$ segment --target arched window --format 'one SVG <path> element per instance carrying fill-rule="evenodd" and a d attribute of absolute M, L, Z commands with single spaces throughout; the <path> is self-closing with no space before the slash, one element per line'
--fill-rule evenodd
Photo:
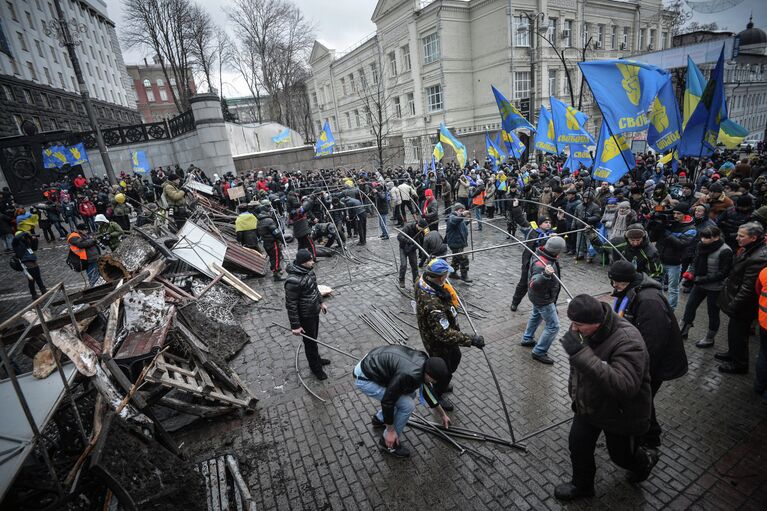
<path fill-rule="evenodd" d="M 144 87 L 149 88 L 151 88 L 151 81 L 148 79 L 144 79 L 143 82 Z"/>
<path fill-rule="evenodd" d="M 158 78 L 156 81 L 157 86 L 161 87 L 164 86 L 164 80 L 162 78 Z"/>

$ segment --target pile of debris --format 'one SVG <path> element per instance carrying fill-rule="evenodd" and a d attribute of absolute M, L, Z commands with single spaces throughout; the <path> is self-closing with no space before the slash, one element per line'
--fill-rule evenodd
<path fill-rule="evenodd" d="M 180 423 L 255 410 L 257 400 L 228 363 L 249 339 L 235 318 L 235 307 L 262 299 L 239 275 L 264 275 L 267 260 L 259 252 L 241 247 L 230 235 L 221 233 L 204 208 L 200 208 L 176 234 L 159 222 L 132 229 L 118 249 L 99 260 L 101 279 L 95 287 L 72 293 L 60 283 L 0 326 L 0 351 L 3 361 L 0 386 L 0 406 L 17 421 L 20 432 L 0 448 L 4 454 L 0 464 L 0 498 L 9 508 L 108 509 L 110 500 L 121 509 L 205 509 L 212 489 L 196 466 L 183 460 L 170 433 Z M 31 488 L 18 483 L 46 471 L 51 482 Z M 243 493 L 235 498 L 239 502 L 252 500 Z M 60 413 L 68 414 L 69 421 L 58 420 Z M 31 375 L 19 369 L 31 366 Z M 67 442 L 61 430 L 70 431 Z"/>

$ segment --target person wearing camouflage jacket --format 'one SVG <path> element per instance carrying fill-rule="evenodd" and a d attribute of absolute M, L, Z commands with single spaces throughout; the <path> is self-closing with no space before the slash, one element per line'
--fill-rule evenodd
<path fill-rule="evenodd" d="M 457 369 L 462 357 L 460 347 L 474 346 L 481 349 L 485 346 L 484 339 L 481 335 L 472 335 L 461 332 L 457 320 L 458 300 L 454 290 L 447 280 L 449 273 L 454 270 L 442 259 L 433 259 L 427 266 L 417 284 L 415 292 L 418 327 L 424 347 L 431 357 L 441 357 L 446 362 L 450 375 L 441 387 L 436 390 L 443 408 L 449 411 L 453 409 L 452 404 L 440 395 L 447 391 L 453 374 Z"/>

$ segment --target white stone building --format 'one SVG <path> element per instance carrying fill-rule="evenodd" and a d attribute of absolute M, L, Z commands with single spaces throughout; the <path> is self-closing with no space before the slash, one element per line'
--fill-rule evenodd
<path fill-rule="evenodd" d="M 46 35 L 43 23 L 58 18 L 52 0 L 6 0 L 0 3 L 0 17 L 4 42 L 0 41 L 0 74 L 67 92 L 80 93 L 66 48 L 62 47 L 54 36 Z M 114 24 L 108 17 L 106 3 L 102 0 L 60 0 L 66 21 L 74 20 L 81 25 L 82 30 L 74 35 L 81 43 L 76 50 L 90 95 L 96 100 L 131 109 L 137 108 L 130 79 L 126 71 Z"/>
<path fill-rule="evenodd" d="M 574 98 L 577 107 L 581 82 L 576 63 L 581 59 L 587 42 L 586 59 L 615 58 L 650 49 L 668 47 L 671 42 L 667 14 L 659 0 L 432 0 L 380 0 L 371 16 L 377 32 L 355 47 L 340 53 L 317 41 L 310 58 L 312 76 L 308 84 L 313 119 L 316 129 L 328 120 L 340 149 L 372 145 L 374 141 L 359 88 L 367 90 L 380 80 L 386 90 L 385 105 L 389 120 L 389 134 L 403 136 L 405 146 L 405 163 L 414 164 L 428 158 L 439 124 L 443 122 L 459 136 L 499 129 L 500 119 L 491 89 L 493 84 L 511 101 L 533 99 L 529 120 L 535 125 L 539 106 L 552 94 L 569 103 L 571 99 L 564 68 L 556 53 L 563 51 L 569 65 Z M 598 120 L 586 91 L 582 109 L 593 117 L 588 126 L 593 131 Z M 556 52 L 543 37 L 534 36 L 536 29 L 556 46 Z"/>

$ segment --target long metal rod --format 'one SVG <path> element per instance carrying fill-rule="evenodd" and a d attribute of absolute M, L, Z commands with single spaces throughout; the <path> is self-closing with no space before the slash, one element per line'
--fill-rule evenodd
<path fill-rule="evenodd" d="M 460 454 L 464 454 L 466 451 L 462 445 L 457 442 L 443 431 L 435 427 L 427 420 L 419 414 L 415 413 L 412 416 L 418 420 L 424 425 L 428 427 L 437 434 L 449 442 L 453 445 L 459 450 Z"/>
<path fill-rule="evenodd" d="M 302 377 L 300 373 L 299 366 L 299 356 L 300 352 L 303 347 L 303 343 L 302 341 L 297 344 L 295 359 L 295 368 L 297 376 L 302 384 L 311 395 L 323 403 L 327 401 L 315 393 L 306 383 Z"/>
<path fill-rule="evenodd" d="M 498 249 L 511 247 L 525 244 L 529 241 L 516 241 L 507 243 L 465 251 L 448 254 L 451 257 L 457 255 L 467 255 L 471 253 L 478 253 Z M 550 235 L 542 236 L 535 239 L 545 239 L 556 236 L 561 236 L 581 232 L 587 230 L 586 228 L 583 228 L 561 233 L 554 233 Z"/>
<path fill-rule="evenodd" d="M 327 348 L 356 360 L 360 360 L 356 356 L 337 348 L 320 341 L 304 334 L 300 334 L 305 338 L 315 342 Z M 283 329 L 287 331 L 291 331 L 293 330 L 278 323 L 272 321 L 271 325 L 273 325 Z"/>

